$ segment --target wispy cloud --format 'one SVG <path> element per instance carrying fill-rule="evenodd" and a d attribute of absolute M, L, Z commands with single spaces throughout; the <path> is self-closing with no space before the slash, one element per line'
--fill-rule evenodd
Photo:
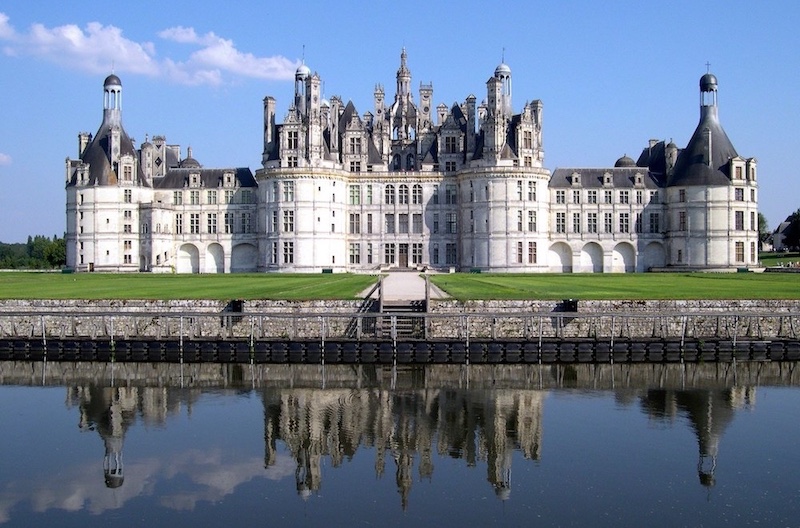
<path fill-rule="evenodd" d="M 12 161 L 12 157 L 4 153 L 0 152 L 0 166 L 6 166 L 11 165 Z"/>
<path fill-rule="evenodd" d="M 24 33 L 13 28 L 7 15 L 0 13 L 0 39 L 3 43 L 3 53 L 12 56 L 32 56 L 70 68 L 101 74 L 108 72 L 113 67 L 118 72 L 166 78 L 175 83 L 194 85 L 219 85 L 244 77 L 274 80 L 291 79 L 298 63 L 281 56 L 259 57 L 237 49 L 234 42 L 210 32 L 199 36 L 193 28 L 178 26 L 160 31 L 157 35 L 161 39 L 193 48 L 186 59 L 159 56 L 154 42 L 136 42 L 125 37 L 121 28 L 90 21 L 84 28 L 71 24 L 48 28 L 41 24 L 34 24 Z"/>

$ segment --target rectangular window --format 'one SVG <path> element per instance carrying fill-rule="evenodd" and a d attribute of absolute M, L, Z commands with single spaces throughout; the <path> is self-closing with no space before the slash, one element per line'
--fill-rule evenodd
<path fill-rule="evenodd" d="M 579 190 L 573 190 L 572 195 L 572 203 L 575 204 L 580 204 L 581 202 L 580 197 L 581 199 L 581 191 Z"/>
<path fill-rule="evenodd" d="M 619 192 L 619 197 L 621 205 L 622 204 L 628 204 L 629 202 L 629 191 L 625 190 L 623 190 Z"/>
<path fill-rule="evenodd" d="M 235 191 L 231 190 L 225 190 L 224 193 L 224 202 L 225 204 L 229 204 L 233 203 L 234 199 L 234 195 Z"/>
<path fill-rule="evenodd" d="M 210 205 L 216 205 L 217 203 L 217 191 L 215 190 L 211 190 L 207 191 L 207 203 Z"/>
<path fill-rule="evenodd" d="M 597 191 L 595 190 L 588 190 L 587 193 L 587 202 L 591 204 L 596 204 L 597 202 Z"/>
<path fill-rule="evenodd" d="M 175 215 L 175 233 L 178 234 L 183 234 L 183 215 L 179 213 Z"/>
<path fill-rule="evenodd" d="M 270 228 L 270 232 L 277 233 L 279 229 L 278 224 L 279 226 L 278 219 L 278 211 L 272 211 L 271 217 Z"/>
<path fill-rule="evenodd" d="M 743 177 L 743 167 L 739 166 L 735 167 L 735 178 L 738 179 L 742 179 Z"/>
<path fill-rule="evenodd" d="M 286 202 L 290 201 L 294 201 L 294 181 L 284 181 L 283 184 L 283 201 Z"/>
<path fill-rule="evenodd" d="M 368 243 L 367 246 L 367 263 L 372 265 L 373 261 L 373 247 L 372 243 Z"/>
<path fill-rule="evenodd" d="M 435 235 L 439 233 L 439 213 L 434 213 L 433 216 L 432 231 Z"/>
<path fill-rule="evenodd" d="M 369 183 L 366 187 L 366 204 L 371 205 L 373 202 L 373 186 Z"/>
<path fill-rule="evenodd" d="M 395 244 L 385 244 L 384 249 L 384 264 L 394 264 L 396 259 L 396 249 Z"/>
<path fill-rule="evenodd" d="M 522 232 L 524 230 L 523 211 L 519 210 L 518 212 L 517 210 L 517 231 L 518 231 Z"/>
<path fill-rule="evenodd" d="M 566 213 L 560 212 L 556 212 L 556 233 L 565 233 L 566 229 L 565 227 L 566 221 Z"/>
<path fill-rule="evenodd" d="M 360 137 L 349 137 L 349 153 L 351 154 L 358 155 L 362 153 L 362 142 Z"/>
<path fill-rule="evenodd" d="M 557 190 L 556 193 L 556 203 L 559 204 L 564 204 L 566 203 L 565 192 L 564 190 Z"/>
<path fill-rule="evenodd" d="M 398 230 L 400 234 L 408 234 L 409 230 L 409 215 L 405 213 L 398 214 Z"/>
<path fill-rule="evenodd" d="M 182 191 L 174 191 L 173 194 L 173 205 L 182 205 L 183 203 L 183 195 Z"/>
<path fill-rule="evenodd" d="M 619 218 L 619 233 L 630 233 L 630 228 L 629 224 L 630 222 L 630 217 L 629 213 L 620 213 Z"/>
<path fill-rule="evenodd" d="M 523 199 L 523 181 L 521 180 L 517 180 L 516 184 L 517 200 L 522 201 Z"/>
<path fill-rule="evenodd" d="M 233 225 L 234 227 L 233 213 L 224 213 L 224 230 L 225 234 L 232 234 L 234 231 Z"/>
<path fill-rule="evenodd" d="M 457 213 L 447 213 L 446 217 L 446 221 L 447 233 L 453 234 L 457 234 Z"/>
<path fill-rule="evenodd" d="M 453 205 L 457 204 L 457 200 L 456 187 L 455 185 L 445 185 L 445 203 Z"/>
<path fill-rule="evenodd" d="M 536 242 L 528 242 L 528 264 L 537 264 L 537 246 Z"/>
<path fill-rule="evenodd" d="M 686 202 L 686 190 L 684 189 L 680 189 L 679 192 L 679 202 Z"/>
<path fill-rule="evenodd" d="M 356 243 L 349 243 L 349 258 L 350 264 L 360 264 L 360 244 Z"/>
<path fill-rule="evenodd" d="M 271 247 L 271 263 L 273 264 L 277 264 L 278 262 L 278 242 L 272 242 Z"/>
<path fill-rule="evenodd" d="M 637 190 L 636 193 L 636 203 L 639 204 L 643 204 L 643 192 L 639 190 Z"/>
<path fill-rule="evenodd" d="M 360 214 L 356 213 L 350 213 L 349 216 L 349 234 L 360 234 Z"/>
<path fill-rule="evenodd" d="M 686 212 L 684 211 L 680 211 L 678 217 L 678 230 L 681 231 L 685 231 L 687 227 L 687 219 Z"/>
<path fill-rule="evenodd" d="M 412 188 L 412 203 L 416 205 L 422 204 L 423 199 L 422 186 L 416 183 Z"/>
<path fill-rule="evenodd" d="M 651 191 L 650 194 L 650 203 L 658 203 L 659 201 L 659 196 L 658 191 Z"/>
<path fill-rule="evenodd" d="M 432 191 L 432 202 L 435 206 L 439 204 L 439 185 L 434 185 Z"/>
<path fill-rule="evenodd" d="M 250 204 L 254 203 L 253 194 L 251 190 L 249 189 L 244 189 L 242 190 L 241 191 L 241 203 L 246 204 Z"/>
<path fill-rule="evenodd" d="M 241 233 L 252 233 L 251 213 L 242 213 L 241 218 Z"/>
<path fill-rule="evenodd" d="M 744 211 L 735 211 L 735 229 L 738 230 L 744 230 Z"/>
<path fill-rule="evenodd" d="M 284 241 L 283 244 L 283 264 L 293 264 L 294 260 L 294 243 L 290 241 Z"/>
<path fill-rule="evenodd" d="M 660 227 L 659 214 L 657 213 L 649 213 L 649 233 L 657 233 L 660 231 Z"/>
<path fill-rule="evenodd" d="M 371 214 L 367 214 L 367 224 L 366 228 L 367 230 L 367 234 L 372 234 L 373 232 L 373 215 L 370 213 Z"/>
<path fill-rule="evenodd" d="M 123 242 L 124 250 L 131 250 L 132 248 L 132 241 L 130 240 L 126 240 Z"/>
<path fill-rule="evenodd" d="M 581 214 L 579 213 L 573 213 L 572 216 L 572 232 L 575 233 L 580 233 L 581 231 Z"/>
<path fill-rule="evenodd" d="M 445 153 L 452 154 L 457 153 L 457 138 L 452 136 L 448 136 L 444 138 L 445 140 Z"/>
<path fill-rule="evenodd" d="M 387 213 L 389 214 L 385 214 L 385 232 L 388 234 L 393 234 L 395 231 L 395 215 L 391 213 Z"/>
<path fill-rule="evenodd" d="M 516 263 L 521 264 L 523 263 L 524 253 L 524 249 L 523 243 L 522 241 L 518 241 L 516 245 Z"/>
<path fill-rule="evenodd" d="M 754 263 L 757 261 L 757 249 L 756 251 L 757 246 L 755 242 L 751 242 L 750 247 L 750 261 Z"/>
<path fill-rule="evenodd" d="M 439 263 L 439 244 L 437 243 L 433 243 L 432 246 L 431 251 L 431 255 L 432 263 L 436 265 L 440 264 Z"/>
<path fill-rule="evenodd" d="M 755 202 L 756 200 L 756 191 L 755 189 L 751 189 L 750 192 L 750 201 Z"/>
<path fill-rule="evenodd" d="M 349 185 L 349 205 L 360 205 L 361 197 L 361 190 L 360 186 L 356 185 Z"/>
<path fill-rule="evenodd" d="M 412 230 L 414 234 L 421 234 L 423 231 L 423 217 L 421 213 L 415 213 L 412 217 Z"/>
<path fill-rule="evenodd" d="M 756 213 L 753 211 L 751 211 L 750 216 L 750 230 L 752 231 L 756 231 L 758 230 L 756 218 Z"/>
<path fill-rule="evenodd" d="M 396 199 L 395 194 L 395 189 L 393 185 L 386 185 L 385 190 L 385 203 L 390 205 L 395 204 Z"/>
<path fill-rule="evenodd" d="M 422 260 L 423 246 L 421 243 L 412 243 L 412 264 L 422 264 Z"/>
<path fill-rule="evenodd" d="M 125 190 L 124 193 L 124 202 L 127 203 L 132 203 L 132 191 L 130 190 Z"/>
<path fill-rule="evenodd" d="M 743 263 L 744 261 L 744 242 L 735 242 L 735 261 L 738 263 Z"/>
<path fill-rule="evenodd" d="M 636 213 L 635 222 L 635 232 L 638 233 L 642 233 L 642 214 L 640 213 Z"/>
<path fill-rule="evenodd" d="M 534 148 L 533 147 L 532 134 L 532 130 L 527 130 L 523 131 L 523 148 L 528 149 Z"/>
<path fill-rule="evenodd" d="M 597 233 L 597 213 L 587 213 L 587 233 Z"/>
<path fill-rule="evenodd" d="M 193 205 L 199 205 L 200 203 L 200 192 L 196 190 L 192 190 L 194 191 L 190 191 L 190 204 Z"/>
<path fill-rule="evenodd" d="M 211 213 L 207 215 L 207 232 L 210 234 L 217 234 L 217 213 Z"/>
<path fill-rule="evenodd" d="M 456 265 L 457 261 L 457 247 L 455 243 L 447 243 L 446 246 L 446 257 L 445 255 L 447 265 Z"/>
<path fill-rule="evenodd" d="M 613 220 L 612 213 L 604 213 L 604 232 L 607 233 L 611 233 L 613 230 Z"/>
<path fill-rule="evenodd" d="M 351 161 L 350 164 L 350 172 L 361 172 L 361 162 L 359 161 Z"/>
<path fill-rule="evenodd" d="M 536 221 L 536 211 L 530 210 L 528 212 L 528 231 L 531 232 L 536 232 L 537 228 Z"/>
<path fill-rule="evenodd" d="M 744 188 L 735 188 L 735 200 L 738 201 L 744 201 Z"/>
<path fill-rule="evenodd" d="M 299 142 L 299 135 L 298 131 L 288 131 L 287 136 L 287 149 L 297 149 Z"/>
<path fill-rule="evenodd" d="M 528 181 L 527 188 L 528 186 L 528 201 L 536 201 L 536 189 L 535 182 L 533 181 Z"/>
<path fill-rule="evenodd" d="M 604 203 L 608 204 L 612 203 L 612 191 L 610 190 L 605 190 L 604 193 Z"/>
<path fill-rule="evenodd" d="M 294 232 L 294 210 L 284 210 L 283 213 L 283 232 L 290 233 Z"/>
<path fill-rule="evenodd" d="M 200 234 L 200 213 L 191 213 L 190 216 L 190 234 Z"/>
<path fill-rule="evenodd" d="M 409 202 L 409 190 L 408 186 L 403 184 L 399 186 L 398 195 L 398 203 L 402 205 L 407 205 Z"/>

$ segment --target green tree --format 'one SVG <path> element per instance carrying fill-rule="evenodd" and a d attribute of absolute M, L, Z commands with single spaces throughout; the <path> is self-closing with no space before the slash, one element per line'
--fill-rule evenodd
<path fill-rule="evenodd" d="M 53 268 L 61 267 L 66 264 L 66 248 L 65 239 L 54 236 L 52 242 L 46 247 L 44 257 L 48 264 Z"/>
<path fill-rule="evenodd" d="M 789 225 L 784 232 L 784 244 L 791 250 L 795 251 L 800 250 L 800 208 L 788 217 Z"/>
<path fill-rule="evenodd" d="M 759 249 L 761 249 L 764 243 L 768 242 L 771 235 L 766 217 L 760 212 L 758 214 L 759 245 Z"/>

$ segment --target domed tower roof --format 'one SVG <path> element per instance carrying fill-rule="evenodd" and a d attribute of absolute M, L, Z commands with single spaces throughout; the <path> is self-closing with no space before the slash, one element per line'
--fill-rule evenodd
<path fill-rule="evenodd" d="M 295 74 L 296 78 L 300 79 L 300 78 L 304 79 L 310 76 L 311 75 L 311 71 L 309 67 L 304 64 L 306 63 L 302 63 L 297 69 Z"/>
<path fill-rule="evenodd" d="M 618 159 L 615 163 L 614 167 L 617 168 L 632 167 L 636 167 L 636 162 L 631 158 L 625 155 Z"/>
<path fill-rule="evenodd" d="M 201 168 L 200 164 L 192 155 L 192 150 L 189 146 L 187 153 L 187 157 L 180 162 L 179 165 L 180 168 Z"/>
<path fill-rule="evenodd" d="M 121 86 L 121 81 L 119 77 L 114 74 L 110 74 L 105 80 L 104 82 L 104 86 L 110 86 L 114 85 Z"/>
<path fill-rule="evenodd" d="M 509 75 L 511 74 L 511 70 L 509 66 L 505 63 L 503 62 L 497 66 L 495 70 L 495 77 L 498 77 L 502 75 Z"/>
<path fill-rule="evenodd" d="M 667 186 L 718 186 L 730 184 L 729 161 L 738 155 L 730 140 L 719 122 L 716 101 L 717 80 L 714 75 L 707 73 L 701 77 L 699 84 L 701 95 L 712 91 L 714 96 L 708 103 L 702 102 L 700 121 L 686 148 L 682 150 L 678 156 L 673 173 L 668 182 Z"/>

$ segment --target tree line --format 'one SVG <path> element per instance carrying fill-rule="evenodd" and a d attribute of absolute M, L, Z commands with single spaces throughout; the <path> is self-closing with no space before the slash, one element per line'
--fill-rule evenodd
<path fill-rule="evenodd" d="M 0 242 L 0 269 L 55 269 L 63 267 L 66 263 L 66 249 L 65 238 L 54 235 L 52 239 L 42 235 L 28 236 L 27 243 L 6 243 Z"/>

